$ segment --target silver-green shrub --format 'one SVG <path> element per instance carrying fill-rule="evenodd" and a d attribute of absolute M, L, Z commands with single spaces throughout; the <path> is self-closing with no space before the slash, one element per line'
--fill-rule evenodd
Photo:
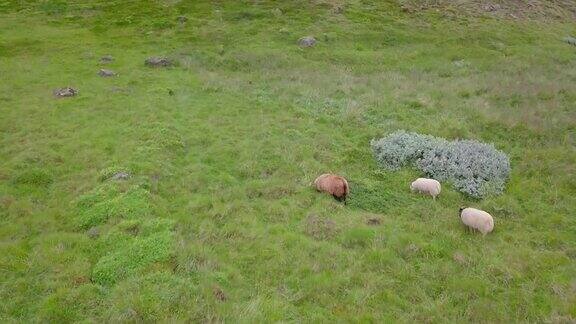
<path fill-rule="evenodd" d="M 490 144 L 481 143 L 473 140 L 464 140 L 450 141 L 428 135 L 398 131 L 378 140 L 371 140 L 372 149 L 379 164 L 386 169 L 395 170 L 403 166 L 412 165 L 423 171 L 426 175 L 437 180 L 451 182 L 456 189 L 473 197 L 482 198 L 491 194 L 500 194 L 503 190 L 510 171 L 510 163 L 507 155 Z"/>
<path fill-rule="evenodd" d="M 370 143 L 375 156 L 379 164 L 386 169 L 395 170 L 407 165 L 412 164 L 423 157 L 424 153 L 439 145 L 438 141 L 445 141 L 429 135 L 423 135 L 400 130 L 385 137 L 378 140 L 374 139 Z"/>

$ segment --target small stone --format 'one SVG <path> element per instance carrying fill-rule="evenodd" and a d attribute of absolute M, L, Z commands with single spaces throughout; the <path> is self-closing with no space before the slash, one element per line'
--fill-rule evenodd
<path fill-rule="evenodd" d="M 116 180 L 128 180 L 130 178 L 130 174 L 126 172 L 119 172 L 115 174 L 109 179 Z"/>
<path fill-rule="evenodd" d="M 105 69 L 100 69 L 100 71 L 98 73 L 99 76 L 106 77 L 112 77 L 117 75 L 114 71 Z"/>
<path fill-rule="evenodd" d="M 417 255 L 420 250 L 420 248 L 415 244 L 412 243 L 405 246 L 399 252 L 401 256 L 405 259 L 409 259 L 414 257 L 417 256 Z"/>
<path fill-rule="evenodd" d="M 109 55 L 106 55 L 100 58 L 100 60 L 101 63 L 109 63 L 113 61 L 114 60 L 113 56 Z"/>
<path fill-rule="evenodd" d="M 91 227 L 86 233 L 88 236 L 89 237 L 93 239 L 98 237 L 100 233 L 99 234 L 99 229 L 96 227 Z"/>
<path fill-rule="evenodd" d="M 305 36 L 307 37 L 303 37 L 298 40 L 298 45 L 301 47 L 311 47 L 315 45 L 316 44 L 316 40 L 314 37 L 310 36 Z"/>
<path fill-rule="evenodd" d="M 453 64 L 457 67 L 463 67 L 467 65 L 466 61 L 464 60 L 457 60 L 453 61 Z"/>
<path fill-rule="evenodd" d="M 331 10 L 332 13 L 335 14 L 340 14 L 344 13 L 344 6 L 342 5 L 335 5 Z"/>
<path fill-rule="evenodd" d="M 420 249 L 417 244 L 411 243 L 404 247 L 404 255 L 407 257 L 413 256 L 414 255 L 420 251 Z"/>
<path fill-rule="evenodd" d="M 567 43 L 571 45 L 576 46 L 576 39 L 575 37 L 567 36 L 569 37 L 565 37 L 564 40 Z"/>
<path fill-rule="evenodd" d="M 151 58 L 146 59 L 145 64 L 146 66 L 153 67 L 167 67 L 173 64 L 171 62 L 168 58 L 164 57 L 149 57 Z"/>
<path fill-rule="evenodd" d="M 56 89 L 53 91 L 54 96 L 55 96 L 59 98 L 67 97 L 71 97 L 75 96 L 78 92 L 78 90 L 70 87 L 66 87 L 62 88 Z"/>
<path fill-rule="evenodd" d="M 490 4 L 485 4 L 483 7 L 484 11 L 489 12 L 494 12 L 499 10 L 500 8 L 501 7 L 497 4 L 492 4 L 488 3 Z"/>
<path fill-rule="evenodd" d="M 409 244 L 409 245 L 405 247 L 405 252 L 409 254 L 413 254 L 417 253 L 420 249 L 417 245 L 413 244 Z"/>
<path fill-rule="evenodd" d="M 178 18 L 177 16 L 177 21 L 182 24 L 187 22 L 188 20 L 189 19 L 185 16 L 179 16 Z"/>

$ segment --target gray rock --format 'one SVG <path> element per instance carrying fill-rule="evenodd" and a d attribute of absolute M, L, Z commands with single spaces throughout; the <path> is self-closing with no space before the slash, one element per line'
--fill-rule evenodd
<path fill-rule="evenodd" d="M 105 69 L 100 69 L 100 71 L 98 73 L 99 76 L 106 77 L 112 77 L 117 75 L 114 71 Z"/>
<path fill-rule="evenodd" d="M 167 67 L 172 65 L 172 63 L 168 58 L 164 57 L 151 57 L 147 59 L 146 58 L 145 64 L 146 66 L 153 67 Z"/>
<path fill-rule="evenodd" d="M 332 13 L 335 14 L 340 14 L 344 13 L 344 6 L 342 5 L 335 5 L 331 10 Z"/>
<path fill-rule="evenodd" d="M 298 40 L 298 45 L 301 47 L 311 47 L 315 45 L 317 41 L 316 40 L 314 37 L 310 36 L 305 36 L 307 37 L 303 37 Z"/>
<path fill-rule="evenodd" d="M 128 180 L 130 178 L 130 174 L 126 172 L 119 172 L 115 174 L 109 179 L 116 180 Z"/>
<path fill-rule="evenodd" d="M 54 96 L 60 98 L 67 97 L 71 97 L 75 96 L 78 92 L 78 90 L 71 87 L 66 87 L 62 88 L 59 88 L 54 90 L 53 92 Z"/>
<path fill-rule="evenodd" d="M 499 4 L 493 4 L 489 3 L 484 5 L 483 6 L 483 10 L 487 12 L 496 12 L 500 10 L 501 8 Z"/>
<path fill-rule="evenodd" d="M 98 228 L 96 227 L 91 227 L 86 233 L 88 236 L 89 237 L 93 239 L 98 237 L 100 233 Z"/>
<path fill-rule="evenodd" d="M 452 62 L 456 67 L 465 67 L 467 64 L 468 63 L 464 60 L 456 60 Z"/>
<path fill-rule="evenodd" d="M 575 37 L 567 36 L 569 37 L 565 37 L 564 40 L 567 43 L 571 45 L 576 46 L 576 39 Z"/>
<path fill-rule="evenodd" d="M 179 16 L 178 18 L 177 16 L 177 20 L 179 23 L 183 23 L 182 24 L 187 22 L 188 20 L 189 19 L 185 16 Z"/>
<path fill-rule="evenodd" d="M 109 63 L 113 61 L 115 59 L 110 55 L 106 55 L 102 57 L 101 56 L 100 61 L 102 63 Z"/>

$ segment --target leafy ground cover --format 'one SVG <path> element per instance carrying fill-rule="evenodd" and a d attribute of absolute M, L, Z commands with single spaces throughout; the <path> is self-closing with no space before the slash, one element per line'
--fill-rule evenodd
<path fill-rule="evenodd" d="M 570 2 L 560 2 L 545 19 L 476 14 L 435 6 L 413 7 L 413 2 L 377 1 L 0 1 L 0 301 L 1 322 L 201 321 L 264 322 L 364 321 L 439 322 L 568 322 L 576 320 L 576 177 L 575 162 L 576 48 L 562 40 L 576 33 Z M 446 185 L 437 202 L 409 192 L 409 183 L 421 174 L 415 168 L 387 172 L 376 165 L 369 142 L 400 129 L 451 139 L 463 138 L 492 143 L 510 157 L 511 174 L 503 195 L 475 201 Z M 495 232 L 485 237 L 467 234 L 457 217 L 459 206 L 473 206 L 487 210 L 495 216 Z M 352 190 L 347 207 L 310 187 L 316 176 L 329 170 L 348 177 Z M 149 68 L 143 62 L 150 56 L 167 56 L 177 63 L 169 68 Z M 52 90 L 69 86 L 80 90 L 76 97 L 55 99 Z M 316 37 L 317 45 L 302 50 L 296 40 L 308 34 Z M 97 75 L 100 68 L 113 70 L 118 76 L 105 78 Z M 113 179 L 116 170 L 131 174 L 127 179 Z M 113 55 L 113 62 L 100 63 L 104 55 Z"/>

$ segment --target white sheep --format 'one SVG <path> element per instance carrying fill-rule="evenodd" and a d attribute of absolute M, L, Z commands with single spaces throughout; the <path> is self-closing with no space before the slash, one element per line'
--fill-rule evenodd
<path fill-rule="evenodd" d="M 464 224 L 469 228 L 473 230 L 478 230 L 484 235 L 491 232 L 494 227 L 494 221 L 492 216 L 488 213 L 484 211 L 478 209 L 472 208 L 468 208 L 460 207 L 460 216 Z"/>
<path fill-rule="evenodd" d="M 439 195 L 441 191 L 441 184 L 437 180 L 425 178 L 419 178 L 410 184 L 410 188 L 412 192 L 416 192 L 431 195 L 435 201 L 435 197 Z"/>

